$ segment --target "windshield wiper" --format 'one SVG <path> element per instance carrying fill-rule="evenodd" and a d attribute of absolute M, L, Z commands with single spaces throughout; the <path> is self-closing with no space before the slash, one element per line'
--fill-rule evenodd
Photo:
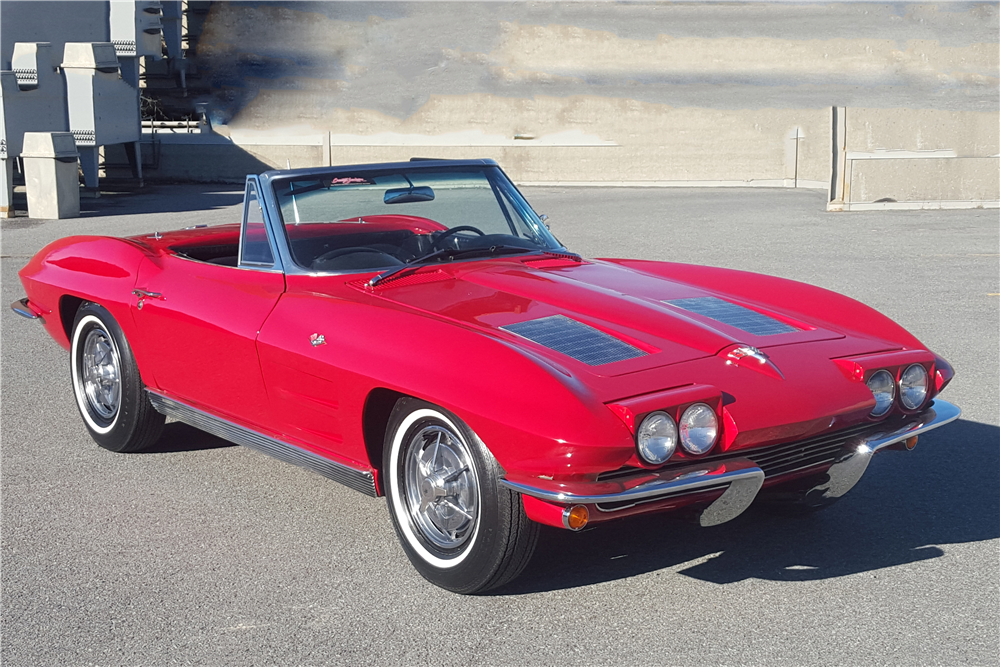
<path fill-rule="evenodd" d="M 520 246 L 496 245 L 490 247 L 476 248 L 470 248 L 458 250 L 448 248 L 437 250 L 411 260 L 406 264 L 390 269 L 371 278 L 367 283 L 370 288 L 391 277 L 399 275 L 405 272 L 414 271 L 425 263 L 446 257 L 450 260 L 458 258 L 473 256 L 477 254 L 495 255 L 506 254 L 514 254 L 544 251 L 540 248 L 528 248 Z"/>

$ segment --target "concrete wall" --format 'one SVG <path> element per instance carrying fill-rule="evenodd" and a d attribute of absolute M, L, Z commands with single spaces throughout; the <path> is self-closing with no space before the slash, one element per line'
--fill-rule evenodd
<path fill-rule="evenodd" d="M 648 185 L 744 185 L 829 188 L 834 135 L 830 107 L 850 108 L 847 151 L 948 149 L 971 161 L 948 163 L 854 161 L 848 188 L 858 198 L 963 199 L 997 198 L 990 179 L 997 166 L 989 160 L 999 122 L 998 7 L 993 4 L 916 5 L 751 3 L 742 4 L 480 3 L 249 3 L 213 3 L 199 42 L 199 65 L 216 86 L 209 112 L 219 132 L 256 159 L 273 166 L 386 161 L 420 156 L 496 158 L 518 182 Z M 305 136 L 329 137 L 329 156 L 286 138 Z"/>
<path fill-rule="evenodd" d="M 842 198 L 831 208 L 851 210 L 878 208 L 941 208 L 965 206 L 996 206 L 1000 198 L 1000 127 L 996 114 L 970 111 L 855 109 L 844 110 L 844 171 L 838 176 L 842 182 Z"/>
<path fill-rule="evenodd" d="M 444 157 L 496 157 L 515 178 L 524 182 L 621 182 L 749 183 L 780 185 L 798 176 L 801 183 L 825 188 L 829 169 L 829 110 L 762 109 L 751 112 L 672 107 L 668 105 L 593 96 L 563 98 L 546 96 L 524 99 L 476 94 L 463 96 L 435 96 L 403 120 L 371 110 L 332 110 L 327 116 L 329 126 L 339 129 L 332 132 L 333 162 L 386 161 L 428 154 Z M 261 91 L 254 105 L 278 105 L 297 96 L 292 92 Z M 245 143 L 268 133 L 232 130 L 232 136 Z"/>

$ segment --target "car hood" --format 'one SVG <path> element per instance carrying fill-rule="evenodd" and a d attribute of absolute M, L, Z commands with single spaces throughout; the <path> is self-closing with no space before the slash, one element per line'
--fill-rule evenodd
<path fill-rule="evenodd" d="M 739 344 L 761 349 L 843 338 L 846 334 L 775 309 L 762 302 L 750 301 L 599 260 L 580 261 L 535 255 L 527 258 L 457 263 L 427 268 L 381 284 L 373 291 L 380 298 L 485 331 L 572 371 L 604 376 L 615 376 L 717 355 Z"/>

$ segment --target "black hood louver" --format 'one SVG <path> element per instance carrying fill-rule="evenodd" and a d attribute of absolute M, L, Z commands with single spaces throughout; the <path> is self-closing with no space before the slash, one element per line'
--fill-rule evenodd
<path fill-rule="evenodd" d="M 596 366 L 646 356 L 645 352 L 617 338 L 562 314 L 511 324 L 499 328 L 571 357 L 587 365 Z"/>
<path fill-rule="evenodd" d="M 757 336 L 767 336 L 794 332 L 798 329 L 768 316 L 731 302 L 714 297 L 691 298 L 667 300 L 662 302 L 714 320 Z"/>

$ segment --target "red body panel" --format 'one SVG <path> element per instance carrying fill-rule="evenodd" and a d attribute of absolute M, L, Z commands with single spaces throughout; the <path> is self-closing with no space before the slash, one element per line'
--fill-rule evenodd
<path fill-rule="evenodd" d="M 330 449 L 358 462 L 367 460 L 362 433 L 362 408 L 370 390 L 380 387 L 423 398 L 459 414 L 486 442 L 505 469 L 523 469 L 534 475 L 550 472 L 554 465 L 564 471 L 576 472 L 576 461 L 566 455 L 586 446 L 607 470 L 623 462 L 622 441 L 628 446 L 631 438 L 621 422 L 605 407 L 590 388 L 502 340 L 422 314 L 344 285 L 344 277 L 288 276 L 288 290 L 261 331 L 259 346 L 261 362 L 280 428 L 318 447 Z M 322 333 L 326 344 L 313 347 L 309 341 L 313 333 Z"/>
<path fill-rule="evenodd" d="M 178 257 L 172 248 L 234 244 L 239 239 L 236 225 L 125 240 L 94 237 L 68 238 L 46 247 L 20 272 L 31 304 L 44 313 L 48 330 L 62 345 L 68 346 L 59 317 L 59 298 L 68 295 L 100 302 L 112 312 L 133 344 L 145 383 L 212 412 L 357 468 L 378 468 L 381 461 L 369 459 L 363 428 L 364 405 L 375 388 L 423 398 L 458 414 L 483 439 L 511 480 L 528 482 L 540 478 L 593 484 L 597 473 L 639 465 L 628 420 L 608 404 L 628 404 L 636 414 L 661 406 L 647 395 L 695 385 L 709 387 L 723 425 L 720 447 L 735 450 L 806 437 L 866 421 L 874 403 L 870 390 L 834 360 L 902 350 L 935 373 L 936 358 L 905 330 L 864 304 L 819 288 L 768 276 L 682 264 L 619 260 L 577 262 L 551 257 L 511 257 L 431 266 L 373 289 L 363 286 L 372 273 L 319 276 L 272 273 L 216 265 Z M 642 349 L 644 356 L 592 367 L 502 329 L 504 325 L 557 313 L 590 325 Z M 759 337 L 662 302 L 666 300 L 706 296 L 722 297 L 795 326 L 795 331 Z M 737 343 L 765 349 L 779 374 L 728 363 L 724 352 Z M 431 220 L 388 220 L 366 220 L 366 224 L 423 231 Z M 137 310 L 132 288 L 162 293 Z M 305 223 L 291 233 L 309 235 L 311 227 Z"/>
<path fill-rule="evenodd" d="M 267 425 L 269 405 L 257 358 L 256 341 L 258 332 L 284 291 L 285 281 L 282 273 L 253 271 L 184 259 L 171 253 L 145 259 L 139 267 L 137 287 L 163 296 L 144 300 L 141 311 L 133 307 L 133 317 L 138 335 L 137 346 L 157 352 L 148 356 L 146 383 L 189 403 L 210 407 L 213 412 L 231 419 Z"/>
<path fill-rule="evenodd" d="M 67 313 L 67 321 L 61 320 L 60 302 L 67 297 L 98 302 L 110 312 L 130 341 L 136 340 L 137 335 L 130 313 L 131 292 L 135 285 L 136 273 L 145 256 L 143 248 L 137 243 L 115 238 L 78 236 L 57 240 L 39 251 L 19 273 L 26 294 L 37 311 L 41 313 L 47 331 L 59 345 L 68 350 L 71 344 L 66 332 L 72 327 L 74 311 Z M 146 350 L 141 348 L 133 350 L 139 368 L 144 377 L 149 374 Z"/>
<path fill-rule="evenodd" d="M 910 333 L 889 318 L 868 306 L 841 294 L 803 283 L 756 273 L 688 264 L 637 260 L 609 259 L 605 260 L 637 271 L 684 282 L 739 298 L 751 303 L 766 304 L 776 309 L 796 313 L 806 321 L 830 324 L 840 329 L 846 329 L 880 339 L 887 343 L 887 350 L 900 347 L 921 348 L 922 344 Z"/>

